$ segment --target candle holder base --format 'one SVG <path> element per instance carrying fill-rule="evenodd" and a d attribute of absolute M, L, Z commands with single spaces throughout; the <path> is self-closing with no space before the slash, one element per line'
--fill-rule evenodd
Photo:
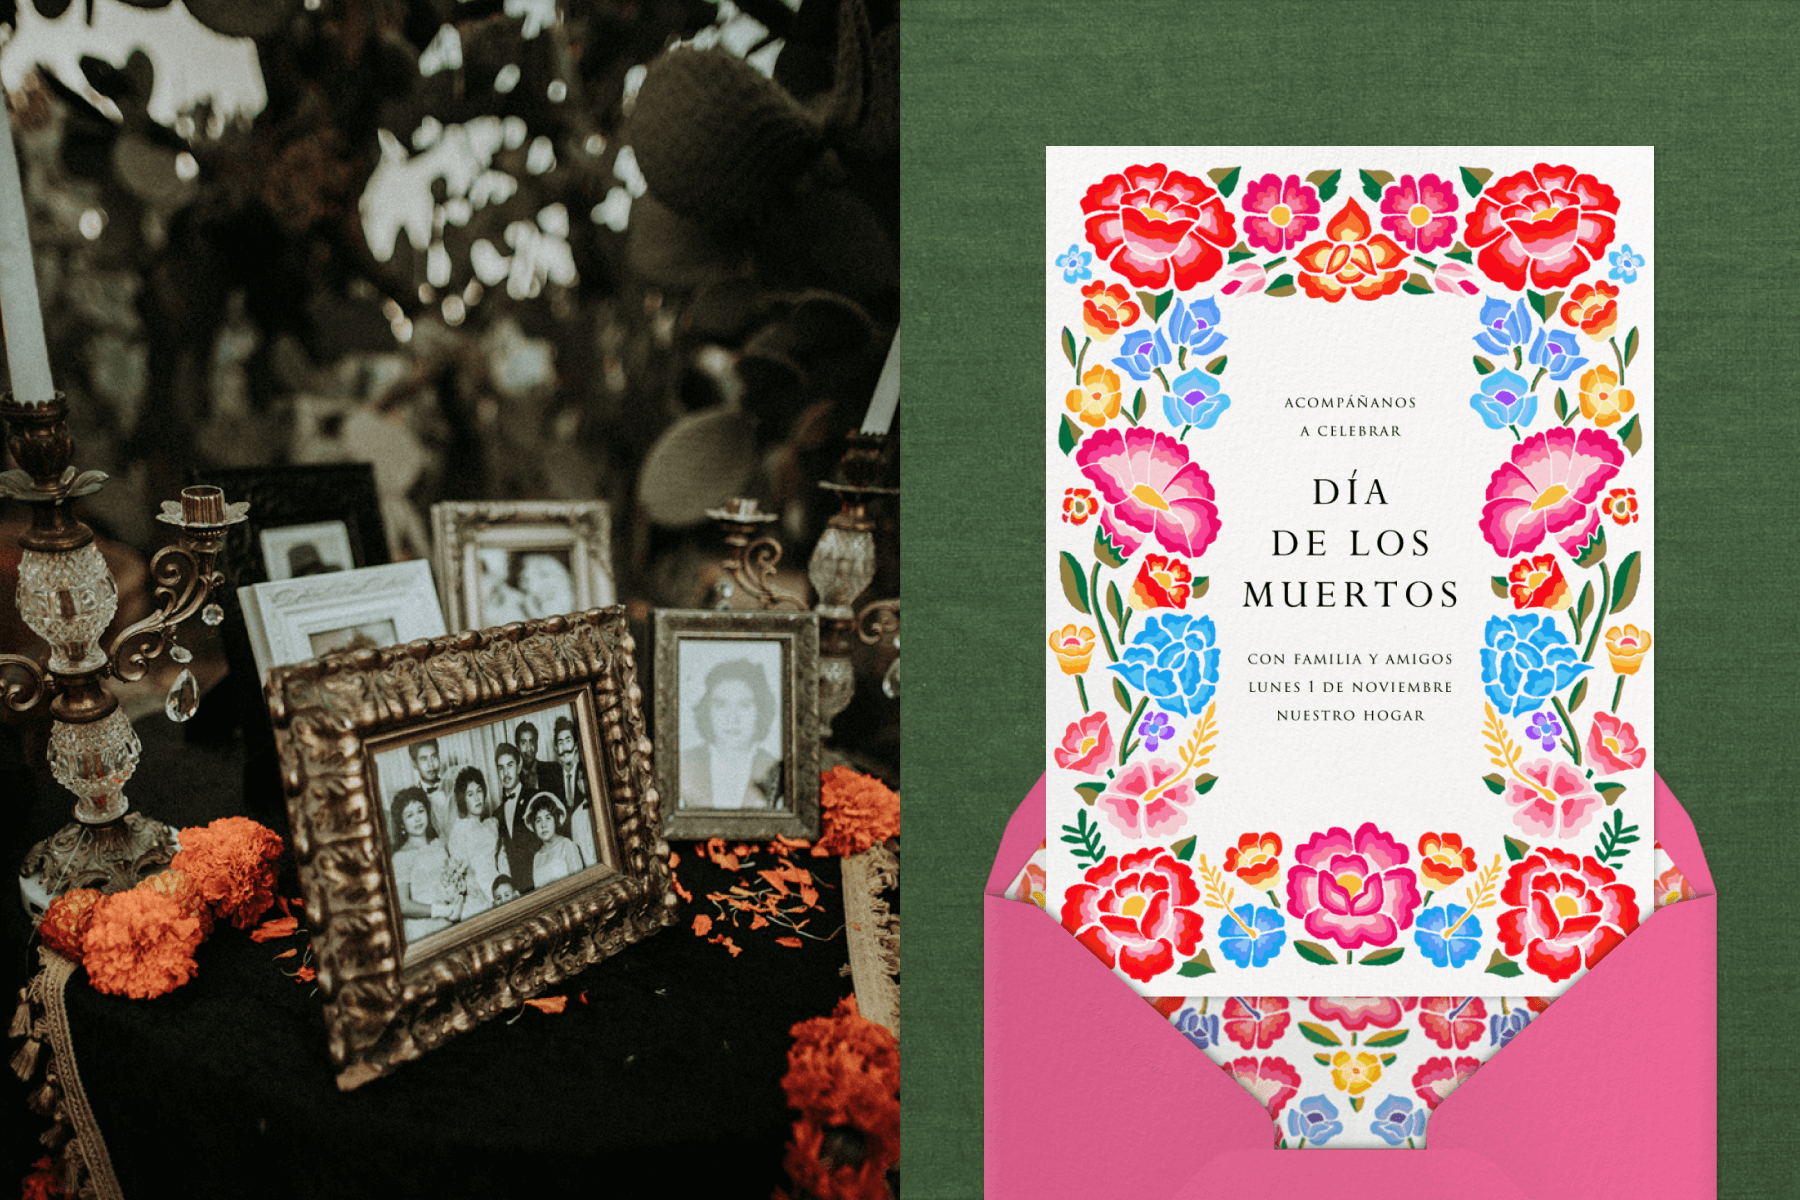
<path fill-rule="evenodd" d="M 131 889 L 144 878 L 168 866 L 179 847 L 174 832 L 169 825 L 136 811 L 127 811 L 120 819 L 97 825 L 73 821 L 31 848 L 20 865 L 20 895 L 33 920 L 37 920 L 51 901 L 64 892 L 80 888 L 93 888 L 108 894 Z"/>

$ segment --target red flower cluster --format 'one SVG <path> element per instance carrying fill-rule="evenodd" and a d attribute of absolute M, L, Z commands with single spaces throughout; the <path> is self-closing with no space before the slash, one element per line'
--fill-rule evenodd
<path fill-rule="evenodd" d="M 93 888 L 72 889 L 57 897 L 51 902 L 39 924 L 38 931 L 44 945 L 68 958 L 79 961 L 81 957 L 81 945 L 96 904 L 102 897 L 102 893 Z"/>
<path fill-rule="evenodd" d="M 860 1016 L 853 995 L 842 1000 L 830 1016 L 801 1021 L 790 1030 L 796 1040 L 788 1055 L 789 1070 L 781 1082 L 791 1107 L 800 1112 L 783 1164 L 799 1194 L 830 1200 L 887 1200 L 886 1172 L 898 1162 L 900 1146 L 899 1059 L 897 1040 L 887 1029 Z"/>
<path fill-rule="evenodd" d="M 878 843 L 900 835 L 900 801 L 898 795 L 875 778 L 840 765 L 821 775 L 821 802 L 822 834 L 812 852 L 814 856 L 836 855 L 847 856 L 863 852 Z"/>
<path fill-rule="evenodd" d="M 274 902 L 275 862 L 284 847 L 279 836 L 258 823 L 243 817 L 218 818 L 207 826 L 180 830 L 181 849 L 170 866 L 187 874 L 215 915 L 242 930 L 253 926 Z"/>
<path fill-rule="evenodd" d="M 184 914 L 178 903 L 154 889 L 142 886 L 101 898 L 94 906 L 82 944 L 82 960 L 93 988 L 100 992 L 144 999 L 158 997 L 189 981 L 197 970 L 192 955 L 202 939 L 200 920 Z"/>

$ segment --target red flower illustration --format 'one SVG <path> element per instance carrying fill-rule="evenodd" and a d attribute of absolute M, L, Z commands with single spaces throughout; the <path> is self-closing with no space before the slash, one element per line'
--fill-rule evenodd
<path fill-rule="evenodd" d="M 1339 1022 L 1346 1031 L 1360 1031 L 1372 1025 L 1384 1029 L 1396 1026 L 1405 1012 L 1417 1004 L 1416 998 L 1370 997 L 1314 997 L 1309 1000 L 1309 1008 L 1312 1014 L 1322 1020 Z"/>
<path fill-rule="evenodd" d="M 1236 997 L 1228 998 L 1222 1010 L 1222 1022 L 1225 1035 L 1245 1049 L 1267 1049 L 1285 1032 L 1291 1021 L 1288 997 Z"/>
<path fill-rule="evenodd" d="M 1136 287 L 1162 288 L 1172 279 L 1176 288 L 1184 291 L 1212 278 L 1224 264 L 1223 251 L 1237 243 L 1235 220 L 1213 186 L 1159 163 L 1112 174 L 1088 189 L 1080 205 L 1086 217 L 1085 234 L 1101 259 Z"/>
<path fill-rule="evenodd" d="M 1619 203 L 1611 187 L 1598 182 L 1591 174 L 1578 174 L 1573 168 L 1539 163 L 1533 169 L 1507 176 L 1487 186 L 1465 220 L 1464 239 L 1471 249 L 1478 249 L 1477 265 L 1491 279 L 1515 291 L 1531 286 L 1543 290 L 1561 287 L 1585 272 L 1613 240 Z"/>
<path fill-rule="evenodd" d="M 1473 849 L 1463 847 L 1461 836 L 1454 833 L 1437 834 L 1428 832 L 1421 836 L 1418 847 L 1421 858 L 1420 872 L 1431 885 L 1440 888 L 1449 886 L 1466 873 L 1477 869 Z"/>
<path fill-rule="evenodd" d="M 1434 174 L 1426 174 L 1415 182 L 1415 177 L 1407 173 L 1384 191 L 1380 204 L 1381 225 L 1407 249 L 1420 254 L 1451 245 L 1456 239 L 1457 222 L 1453 216 L 1460 204 L 1453 185 Z"/>
<path fill-rule="evenodd" d="M 1479 1060 L 1471 1056 L 1457 1058 L 1454 1063 L 1448 1057 L 1438 1056 L 1426 1060 L 1413 1075 L 1412 1082 L 1416 1092 L 1430 1109 L 1434 1109 L 1453 1091 L 1475 1072 L 1481 1064 Z"/>
<path fill-rule="evenodd" d="M 1640 746 L 1634 728 L 1611 713 L 1602 711 L 1595 714 L 1584 747 L 1598 774 L 1607 775 L 1641 767 L 1647 759 L 1647 751 Z"/>
<path fill-rule="evenodd" d="M 1088 334 L 1098 341 L 1104 342 L 1123 327 L 1133 325 L 1140 315 L 1140 308 L 1122 285 L 1095 280 L 1082 288 L 1083 304 L 1083 323 Z"/>
<path fill-rule="evenodd" d="M 1571 606 L 1573 597 L 1554 555 L 1546 553 L 1534 557 L 1522 558 L 1513 564 L 1508 576 L 1509 593 L 1516 609 L 1540 607 L 1563 611 Z"/>
<path fill-rule="evenodd" d="M 1116 747 L 1105 712 L 1091 712 L 1068 726 L 1060 746 L 1054 752 L 1054 759 L 1059 767 L 1084 774 L 1097 773 L 1109 760 Z"/>
<path fill-rule="evenodd" d="M 1280 870 L 1278 858 L 1282 850 L 1282 843 L 1278 834 L 1271 832 L 1260 834 L 1249 832 L 1240 835 L 1236 846 L 1226 849 L 1224 867 L 1252 886 L 1263 887 L 1275 879 Z"/>
<path fill-rule="evenodd" d="M 1404 250 L 1384 234 L 1374 233 L 1364 210 L 1351 198 L 1326 225 L 1327 240 L 1311 243 L 1296 254 L 1294 260 L 1300 269 L 1299 284 L 1308 295 L 1335 303 L 1348 291 L 1360 299 L 1372 300 L 1399 290 L 1407 275 L 1401 267 L 1406 257 Z"/>
<path fill-rule="evenodd" d="M 1122 856 L 1112 855 L 1086 872 L 1082 881 L 1067 890 L 1061 916 L 1062 925 L 1103 962 L 1144 983 L 1194 954 L 1202 938 L 1203 916 L 1190 907 L 1199 901 L 1199 890 L 1188 867 L 1162 848 L 1148 847 Z"/>
<path fill-rule="evenodd" d="M 1132 607 L 1141 610 L 1160 608 L 1184 609 L 1191 592 L 1191 572 L 1187 564 L 1177 558 L 1150 553 L 1145 558 L 1136 579 L 1130 588 L 1129 601 Z"/>
<path fill-rule="evenodd" d="M 1617 287 L 1604 281 L 1599 281 L 1591 285 L 1586 283 L 1577 286 L 1560 309 L 1561 318 L 1571 326 L 1577 327 L 1594 341 L 1603 341 L 1614 332 L 1617 322 L 1616 297 L 1620 294 Z"/>
<path fill-rule="evenodd" d="M 1184 1005 L 1187 997 L 1181 996 L 1171 997 L 1144 997 L 1156 1011 L 1165 1018 L 1170 1017 Z"/>
<path fill-rule="evenodd" d="M 1228 1074 L 1262 1103 L 1273 1118 L 1278 1117 L 1281 1110 L 1300 1088 L 1302 1079 L 1293 1066 L 1279 1057 L 1266 1057 L 1261 1059 L 1245 1056 L 1229 1062 L 1225 1068 Z"/>
<path fill-rule="evenodd" d="M 1638 504 L 1634 488 L 1614 488 L 1600 501 L 1599 509 L 1621 527 L 1639 521 Z"/>
<path fill-rule="evenodd" d="M 1067 488 L 1065 492 L 1062 508 L 1062 519 L 1066 522 L 1079 526 L 1097 511 L 1099 507 L 1091 490 L 1084 488 Z"/>
<path fill-rule="evenodd" d="M 1478 1041 L 1486 1031 L 1487 1011 L 1483 1000 L 1478 997 L 1425 997 L 1420 1000 L 1419 1024 L 1424 1034 L 1445 1049 L 1464 1049 Z"/>
<path fill-rule="evenodd" d="M 1499 916 L 1497 926 L 1501 945 L 1509 956 L 1525 955 L 1526 965 L 1554 983 L 1571 977 L 1585 964 L 1590 969 L 1637 927 L 1639 916 L 1633 888 L 1616 882 L 1616 874 L 1590 855 L 1582 859 L 1571 853 L 1540 847 L 1511 867 L 1500 900 L 1511 908 Z"/>

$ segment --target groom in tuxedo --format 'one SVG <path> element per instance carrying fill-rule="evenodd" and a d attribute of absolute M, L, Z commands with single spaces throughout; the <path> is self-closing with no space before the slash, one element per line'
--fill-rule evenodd
<path fill-rule="evenodd" d="M 523 785 L 520 750 L 511 743 L 503 742 L 496 747 L 495 756 L 500 796 L 498 815 L 500 831 L 499 840 L 508 862 L 508 874 L 520 894 L 533 890 L 533 861 L 542 844 L 526 821 L 526 810 L 530 795 Z"/>

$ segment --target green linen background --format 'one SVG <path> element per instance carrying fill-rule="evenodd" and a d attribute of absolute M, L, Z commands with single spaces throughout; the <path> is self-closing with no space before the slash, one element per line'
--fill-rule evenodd
<path fill-rule="evenodd" d="M 903 1192 L 925 1200 L 956 1200 L 981 1194 L 982 888 L 1007 817 L 1043 769 L 1043 417 L 1044 146 L 1048 144 L 1630 144 L 1656 147 L 1657 548 L 1658 769 L 1695 818 L 1720 892 L 1720 1197 L 1787 1193 L 1800 1167 L 1791 1064 L 1770 1062 L 1800 989 L 1796 855 L 1796 560 L 1795 225 L 1800 5 L 1789 3 L 1276 3 L 1136 4 L 906 0 L 903 27 L 904 496 L 906 893 Z M 1664 1014 L 1645 996 L 1645 1054 Z M 1046 1047 L 1076 1064 L 1096 1047 Z"/>

